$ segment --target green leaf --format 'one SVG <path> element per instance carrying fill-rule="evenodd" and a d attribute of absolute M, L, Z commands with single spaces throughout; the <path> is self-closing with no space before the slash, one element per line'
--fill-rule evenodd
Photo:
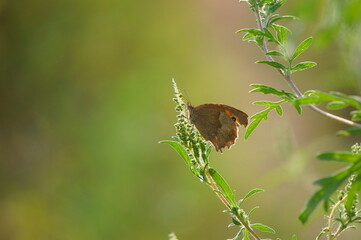
<path fill-rule="evenodd" d="M 252 190 L 246 194 L 246 196 L 242 199 L 243 201 L 247 199 L 257 193 L 265 191 L 262 189 L 254 189 Z"/>
<path fill-rule="evenodd" d="M 281 52 L 274 50 L 267 52 L 266 55 L 279 56 L 284 56 Z"/>
<path fill-rule="evenodd" d="M 250 211 L 248 215 L 249 216 L 257 209 L 260 207 L 258 206 L 254 207 L 250 210 Z"/>
<path fill-rule="evenodd" d="M 263 36 L 264 38 L 265 34 L 265 33 L 257 29 L 253 28 L 249 28 L 247 29 L 241 29 L 236 31 L 236 33 L 246 33 L 250 34 L 254 36 Z"/>
<path fill-rule="evenodd" d="M 301 109 L 300 105 L 292 103 L 292 104 L 296 109 L 299 115 L 303 114 L 302 113 L 302 107 Z"/>
<path fill-rule="evenodd" d="M 298 19 L 294 16 L 290 15 L 278 16 L 280 15 L 274 15 L 270 18 L 269 23 L 271 24 L 281 20 L 289 20 L 287 19 L 293 20 Z"/>
<path fill-rule="evenodd" d="M 224 197 L 230 202 L 232 208 L 238 208 L 234 195 L 233 191 L 231 189 L 228 184 L 225 180 L 215 169 L 211 168 L 209 170 L 209 174 L 211 175 L 213 179 L 216 183 L 218 187 L 222 190 L 221 192 Z"/>
<path fill-rule="evenodd" d="M 268 15 L 271 15 L 269 14 L 273 13 L 285 3 L 285 0 L 281 0 L 279 1 L 269 1 L 269 3 L 265 4 L 265 10 Z"/>
<path fill-rule="evenodd" d="M 296 235 L 293 235 L 291 239 L 292 240 L 297 240 L 297 239 Z"/>
<path fill-rule="evenodd" d="M 314 185 L 320 185 L 321 189 L 317 191 L 312 196 L 307 202 L 305 208 L 300 215 L 299 218 L 304 224 L 317 206 L 323 199 L 324 203 L 324 207 L 327 212 L 328 209 L 327 204 L 331 196 L 344 181 L 354 174 L 359 175 L 361 170 L 361 161 L 357 161 L 347 168 L 338 173 L 331 176 L 320 179 L 314 182 Z"/>
<path fill-rule="evenodd" d="M 257 113 L 251 117 L 249 118 L 253 120 L 247 127 L 245 134 L 245 139 L 247 139 L 251 133 L 252 133 L 262 120 L 267 120 L 269 111 L 273 108 L 270 108 L 263 110 Z"/>
<path fill-rule="evenodd" d="M 255 101 L 257 102 L 253 102 L 253 104 L 258 105 L 263 105 L 271 107 L 275 107 L 279 105 L 279 103 L 277 103 L 269 101 Z"/>
<path fill-rule="evenodd" d="M 361 128 L 350 128 L 345 130 L 341 130 L 336 134 L 339 136 L 348 136 L 356 134 L 361 134 Z"/>
<path fill-rule="evenodd" d="M 232 217 L 231 220 L 232 218 L 232 222 L 234 225 L 238 225 L 238 226 L 242 225 L 241 222 L 239 222 L 236 218 Z"/>
<path fill-rule="evenodd" d="M 266 28 L 264 28 L 264 33 L 265 37 L 269 38 L 269 41 L 276 43 L 278 42 L 277 40 L 270 31 Z"/>
<path fill-rule="evenodd" d="M 287 69 L 283 64 L 273 61 L 258 61 L 255 63 L 261 63 L 266 64 L 277 69 L 280 69 L 284 71 Z"/>
<path fill-rule="evenodd" d="M 328 201 L 328 199 L 332 194 L 340 185 L 346 178 L 347 180 L 347 175 L 343 174 L 342 175 L 343 178 L 330 182 L 327 187 L 324 187 L 314 193 L 311 198 L 307 201 L 306 206 L 302 212 L 299 217 L 302 223 L 305 223 L 308 219 L 311 214 L 317 206 L 322 200 Z"/>
<path fill-rule="evenodd" d="M 361 103 L 360 101 L 361 99 L 358 98 L 358 96 L 349 96 L 340 92 L 334 91 L 333 91 L 329 93 L 330 97 L 332 97 L 336 99 L 338 99 L 338 101 L 340 101 L 344 102 L 353 107 L 357 109 L 361 109 Z"/>
<path fill-rule="evenodd" d="M 331 103 L 330 101 L 327 105 L 327 108 L 330 109 L 336 110 L 344 108 L 348 106 L 348 104 L 344 102 L 340 101 L 333 101 Z"/>
<path fill-rule="evenodd" d="M 181 144 L 177 142 L 168 140 L 163 140 L 165 141 L 161 141 L 158 143 L 164 143 L 170 145 L 183 159 L 189 167 L 193 166 L 187 152 Z"/>
<path fill-rule="evenodd" d="M 248 139 L 248 138 L 250 135 L 252 133 L 262 120 L 262 118 L 258 118 L 254 120 L 248 125 L 248 126 L 245 133 L 245 137 L 243 138 L 247 139 Z"/>
<path fill-rule="evenodd" d="M 277 35 L 277 39 L 280 43 L 282 45 L 286 43 L 288 38 L 287 36 L 288 32 L 290 32 L 291 31 L 287 28 L 281 25 L 275 24 L 271 24 L 272 28 L 276 31 Z"/>
<path fill-rule="evenodd" d="M 255 228 L 263 232 L 265 232 L 276 233 L 274 229 L 272 229 L 272 228 L 260 223 L 255 223 L 250 225 L 252 226 L 250 227 Z"/>
<path fill-rule="evenodd" d="M 254 37 L 254 35 L 250 33 L 246 33 L 243 37 L 242 39 L 245 40 L 249 39 Z"/>
<path fill-rule="evenodd" d="M 346 152 L 346 151 L 344 152 L 330 152 L 322 153 L 318 155 L 317 156 L 318 159 L 330 161 L 336 161 L 350 163 L 354 163 L 358 161 L 361 161 L 361 155 L 357 154 L 353 154 L 350 152 Z"/>
<path fill-rule="evenodd" d="M 298 63 L 298 64 L 291 68 L 291 72 L 301 71 L 306 69 L 311 68 L 317 65 L 317 63 L 309 61 L 305 61 L 305 62 Z"/>
<path fill-rule="evenodd" d="M 250 86 L 255 88 L 250 91 L 251 92 L 261 92 L 265 94 L 272 94 L 277 96 L 288 101 L 293 101 L 298 98 L 297 97 L 294 93 L 286 92 L 283 90 L 277 90 L 271 87 L 261 84 L 251 84 Z"/>
<path fill-rule="evenodd" d="M 250 91 L 251 92 L 261 92 L 265 94 L 269 94 L 280 95 L 281 93 L 282 92 L 271 87 L 261 84 L 251 84 L 250 86 L 255 88 Z"/>
<path fill-rule="evenodd" d="M 353 107 L 357 109 L 361 109 L 361 103 L 353 96 L 348 96 L 339 92 L 333 92 L 327 93 L 320 91 L 311 90 L 311 91 L 306 92 L 303 97 L 298 99 L 293 102 L 299 104 L 318 104 L 322 102 L 342 102 Z"/>
<path fill-rule="evenodd" d="M 310 37 L 301 42 L 295 50 L 290 60 L 291 60 L 291 62 L 296 58 L 303 52 L 307 49 L 308 49 L 311 44 L 312 44 L 313 39 L 314 38 Z"/>
<path fill-rule="evenodd" d="M 350 113 L 352 117 L 351 120 L 354 121 L 360 121 L 361 119 L 361 110 L 355 110 L 357 111 L 353 111 Z"/>
<path fill-rule="evenodd" d="M 279 116 L 282 116 L 283 112 L 282 107 L 279 105 L 275 108 Z"/>

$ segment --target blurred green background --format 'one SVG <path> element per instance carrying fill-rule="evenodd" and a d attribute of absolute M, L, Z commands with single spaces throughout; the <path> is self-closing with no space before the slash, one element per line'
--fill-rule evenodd
<path fill-rule="evenodd" d="M 230 220 L 223 207 L 210 189 L 193 177 L 183 162 L 169 146 L 158 144 L 160 140 L 169 139 L 175 132 L 173 125 L 176 119 L 174 109 L 171 79 L 174 78 L 189 100 L 195 105 L 212 102 L 228 104 L 241 109 L 251 115 L 262 109 L 251 102 L 268 98 L 260 94 L 248 94 L 250 83 L 261 83 L 288 90 L 288 86 L 275 71 L 266 66 L 253 64 L 264 57 L 256 46 L 242 41 L 236 30 L 255 26 L 254 17 L 244 2 L 214 0 L 185 1 L 77 0 L 37 0 L 27 1 L 1 0 L 0 5 L 1 132 L 0 137 L 0 239 L 12 240 L 121 239 L 167 239 L 167 235 L 174 231 L 180 239 L 224 239 L 233 237 L 237 229 L 227 229 Z M 253 188 L 263 188 L 267 191 L 256 196 L 244 206 L 249 209 L 257 205 L 261 206 L 252 219 L 274 227 L 278 232 L 277 237 L 289 239 L 294 232 L 301 239 L 314 239 L 326 222 L 320 208 L 304 226 L 296 219 L 306 201 L 317 188 L 310 184 L 315 180 L 330 173 L 343 166 L 316 161 L 315 156 L 318 151 L 347 150 L 358 138 L 335 137 L 335 132 L 346 127 L 305 108 L 304 116 L 298 116 L 294 109 L 286 107 L 283 118 L 274 115 L 261 125 L 246 142 L 241 137 L 232 149 L 222 154 L 212 153 L 213 166 L 225 176 L 239 198 Z M 302 91 L 313 89 L 342 91 L 349 94 L 360 94 L 360 69 L 361 1 L 301 1 L 289 0 L 281 10 L 282 14 L 293 14 L 301 19 L 285 24 L 294 31 L 292 36 L 295 44 L 310 36 L 315 37 L 315 43 L 299 60 L 313 60 L 319 63 L 317 67 L 295 75 L 294 79 Z M 353 239 L 361 234 L 359 229 L 345 234 L 343 239 Z M 339 112 L 347 117 L 347 112 Z"/>

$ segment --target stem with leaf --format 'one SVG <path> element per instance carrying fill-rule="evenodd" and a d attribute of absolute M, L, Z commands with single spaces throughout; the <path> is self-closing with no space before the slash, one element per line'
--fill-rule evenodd
<path fill-rule="evenodd" d="M 251 3 L 254 2 L 251 6 L 251 9 L 255 12 L 257 20 L 259 30 L 263 33 L 265 33 L 266 24 L 268 24 L 270 15 L 268 15 L 264 8 L 261 17 L 260 5 L 256 5 L 257 1 L 250 1 Z M 309 107 L 313 110 L 328 117 L 348 125 L 355 127 L 361 127 L 361 124 L 352 121 L 330 113 L 323 110 L 319 108 L 314 105 L 310 104 Z M 283 77 L 287 82 L 292 90 L 297 94 L 297 96 L 302 98 L 303 96 L 302 92 L 298 88 L 291 78 L 291 72 L 283 70 L 279 68 L 277 70 Z M 268 61 L 276 63 L 272 55 L 268 54 L 269 52 L 267 44 L 267 40 L 266 37 L 263 37 L 261 48 L 265 55 Z M 312 38 L 308 38 L 309 41 L 304 44 L 302 51 L 306 50 L 312 42 Z M 284 3 L 280 0 L 279 7 Z M 293 55 L 292 60 L 297 56 Z M 290 16 L 285 16 L 290 18 Z"/>
<path fill-rule="evenodd" d="M 252 190 L 244 198 L 237 202 L 232 190 L 226 181 L 215 169 L 210 167 L 209 157 L 212 147 L 209 143 L 204 140 L 199 133 L 190 122 L 188 118 L 188 114 L 187 105 L 184 101 L 182 95 L 173 79 L 173 87 L 174 85 L 176 108 L 178 121 L 175 125 L 178 134 L 173 138 L 173 142 L 169 140 L 160 142 L 168 144 L 176 150 L 186 163 L 190 169 L 192 173 L 209 186 L 221 201 L 227 208 L 226 212 L 230 213 L 232 220 L 232 226 L 238 226 L 241 228 L 234 239 L 236 239 L 242 235 L 247 239 L 250 234 L 255 240 L 261 240 L 261 239 L 254 230 L 255 229 L 265 232 L 276 233 L 273 229 L 263 224 L 250 222 L 249 217 L 252 211 L 247 215 L 245 211 L 240 206 L 245 200 L 254 194 L 264 190 L 258 189 Z"/>

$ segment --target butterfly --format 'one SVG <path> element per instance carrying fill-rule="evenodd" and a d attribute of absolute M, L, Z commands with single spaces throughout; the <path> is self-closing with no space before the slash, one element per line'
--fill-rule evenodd
<path fill-rule="evenodd" d="M 194 124 L 197 129 L 201 135 L 205 140 L 209 141 L 213 144 L 217 151 L 222 152 L 222 148 L 226 147 L 230 148 L 235 143 L 238 136 L 238 127 L 242 124 L 245 128 L 248 123 L 248 115 L 242 111 L 232 107 L 226 105 L 220 104 L 205 104 L 194 107 L 190 104 L 188 104 L 189 118 L 192 124 Z"/>

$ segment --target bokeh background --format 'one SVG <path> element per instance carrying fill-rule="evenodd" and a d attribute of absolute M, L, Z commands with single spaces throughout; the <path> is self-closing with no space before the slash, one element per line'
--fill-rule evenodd
<path fill-rule="evenodd" d="M 174 135 L 175 117 L 171 79 L 175 79 L 189 101 L 195 105 L 212 102 L 228 104 L 241 109 L 252 115 L 263 108 L 252 105 L 253 101 L 273 98 L 256 93 L 249 93 L 251 83 L 261 83 L 288 91 L 288 86 L 272 68 L 253 63 L 264 58 L 256 46 L 242 41 L 235 31 L 241 28 L 255 27 L 255 19 L 246 4 L 237 1 L 205 0 L 167 1 L 97 0 L 37 0 L 27 1 L 1 0 L 0 5 L 0 69 L 1 73 L 0 120 L 0 239 L 8 240 L 127 239 L 166 239 L 169 232 L 175 232 L 180 239 L 224 239 L 233 237 L 238 229 L 226 227 L 230 222 L 229 216 L 221 211 L 225 209 L 212 192 L 192 175 L 171 147 L 157 143 Z M 318 209 L 305 226 L 297 218 L 306 201 L 317 188 L 310 184 L 315 180 L 331 173 L 343 166 L 317 161 L 314 156 L 320 151 L 347 150 L 358 138 L 335 137 L 335 132 L 346 126 L 306 109 L 300 117 L 293 108 L 285 107 L 283 118 L 273 114 L 246 141 L 241 137 L 232 149 L 221 154 L 212 153 L 212 164 L 229 182 L 239 199 L 252 188 L 265 188 L 265 192 L 246 202 L 245 209 L 259 206 L 252 219 L 276 228 L 278 237 L 289 239 L 294 232 L 301 239 L 314 239 L 326 222 L 322 210 Z M 319 65 L 315 68 L 295 74 L 294 79 L 302 91 L 311 89 L 343 91 L 348 94 L 360 94 L 360 71 L 361 4 L 359 0 L 339 1 L 289 0 L 279 13 L 296 15 L 300 20 L 284 23 L 293 30 L 292 41 L 295 45 L 308 36 L 315 37 L 314 45 L 299 60 L 315 60 Z M 356 239 L 361 236 L 360 229 L 345 234 L 343 239 Z M 347 117 L 347 111 L 337 113 Z"/>

